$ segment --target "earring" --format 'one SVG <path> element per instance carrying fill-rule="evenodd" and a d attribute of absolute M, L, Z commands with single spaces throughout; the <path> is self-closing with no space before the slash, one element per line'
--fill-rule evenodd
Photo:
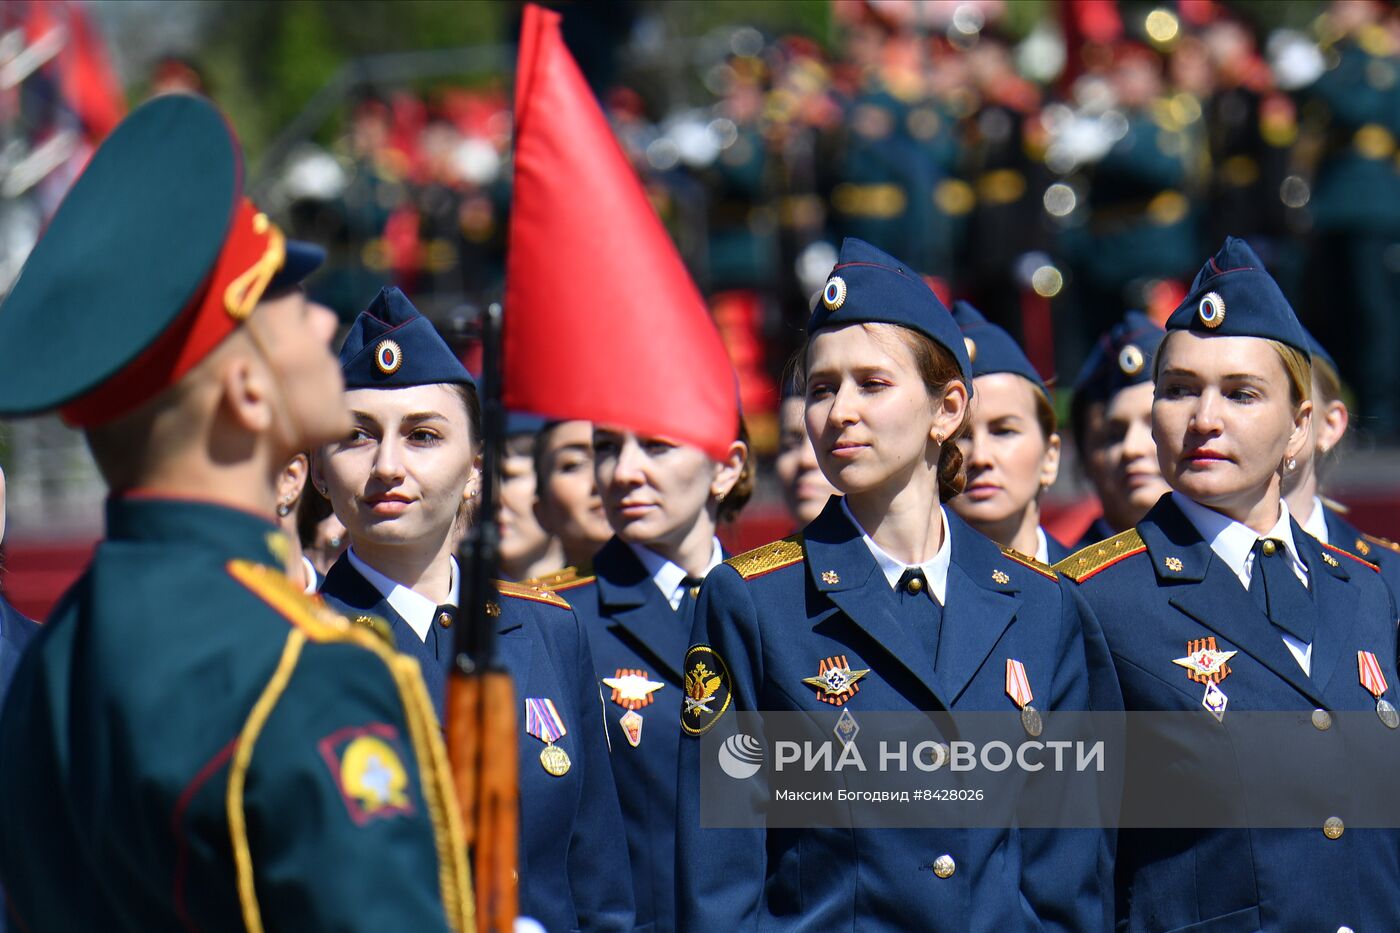
<path fill-rule="evenodd" d="M 944 443 L 944 439 L 943 435 L 939 433 L 935 433 L 933 436 L 935 443 L 940 445 Z"/>
<path fill-rule="evenodd" d="M 292 512 L 292 502 L 284 500 L 277 505 L 276 511 L 279 517 L 286 517 Z"/>
<path fill-rule="evenodd" d="M 1285 467 L 1288 472 L 1291 472 L 1295 470 L 1297 466 L 1296 458 L 1290 456 L 1285 463 Z"/>

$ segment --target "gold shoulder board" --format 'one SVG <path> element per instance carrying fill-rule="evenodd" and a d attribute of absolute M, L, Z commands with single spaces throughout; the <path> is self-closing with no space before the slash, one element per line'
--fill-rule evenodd
<path fill-rule="evenodd" d="M 1363 533 L 1362 537 L 1367 541 L 1374 545 L 1384 548 L 1400 554 L 1400 544 L 1383 537 Z"/>
<path fill-rule="evenodd" d="M 1077 582 L 1081 582 L 1120 559 L 1129 555 L 1145 550 L 1145 544 L 1135 529 L 1130 529 L 1102 541 L 1079 550 L 1055 565 L 1054 570 L 1069 577 Z"/>
<path fill-rule="evenodd" d="M 545 587 L 526 583 L 517 583 L 497 580 L 496 585 L 500 596 L 526 599 L 551 605 L 566 609 L 571 608 L 568 602 L 562 597 Z"/>
<path fill-rule="evenodd" d="M 372 626 L 352 626 L 349 621 L 327 606 L 320 598 L 308 595 L 279 569 L 253 561 L 233 560 L 227 564 L 227 571 L 236 580 L 285 617 L 313 641 L 360 641 L 370 638 L 379 643 L 379 638 L 371 634 Z"/>
<path fill-rule="evenodd" d="M 1380 567 L 1375 564 L 1348 551 L 1330 544 L 1322 544 L 1324 550 L 1333 553 L 1344 556 L 1358 563 L 1363 565 L 1376 573 L 1380 573 Z"/>
<path fill-rule="evenodd" d="M 750 579 L 798 562 L 804 559 L 804 552 L 801 534 L 770 543 L 728 559 L 726 563 L 735 568 L 744 579 Z"/>
<path fill-rule="evenodd" d="M 590 563 L 578 567 L 570 566 L 558 571 L 525 581 L 525 585 L 545 588 L 556 592 L 571 589 L 592 582 L 596 579 Z"/>
<path fill-rule="evenodd" d="M 1058 579 L 1055 569 L 1048 565 L 1043 563 L 1031 556 L 1009 547 L 1001 546 L 1001 550 L 1004 556 L 1052 580 Z"/>

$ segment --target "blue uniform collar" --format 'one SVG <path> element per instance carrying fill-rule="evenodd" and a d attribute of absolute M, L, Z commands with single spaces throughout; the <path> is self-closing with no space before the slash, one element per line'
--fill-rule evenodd
<path fill-rule="evenodd" d="M 942 540 L 938 551 L 933 557 L 917 566 L 923 573 L 930 592 L 941 606 L 946 603 L 947 578 L 951 557 L 951 536 L 944 508 L 939 505 L 939 519 L 942 525 Z M 859 531 L 863 542 L 871 554 L 880 570 L 893 590 L 905 572 L 914 566 L 905 564 L 887 553 L 859 524 L 850 510 L 843 496 L 838 500 L 846 520 Z"/>

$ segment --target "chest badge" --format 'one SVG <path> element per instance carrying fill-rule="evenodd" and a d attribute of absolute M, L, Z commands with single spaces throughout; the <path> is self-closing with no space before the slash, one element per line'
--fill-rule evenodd
<path fill-rule="evenodd" d="M 1207 686 L 1202 699 L 1202 704 L 1218 721 L 1222 721 L 1229 699 L 1219 685 L 1232 671 L 1227 662 L 1237 654 L 1237 650 L 1219 651 L 1215 636 L 1187 641 L 1187 657 L 1173 659 L 1173 663 L 1186 669 L 1188 679 Z"/>
<path fill-rule="evenodd" d="M 869 673 L 869 669 L 852 670 L 845 655 L 828 657 L 820 662 L 817 676 L 802 679 L 804 683 L 816 688 L 816 695 L 819 700 L 837 706 L 843 705 L 859 690 L 858 681 Z"/>
<path fill-rule="evenodd" d="M 615 677 L 603 678 L 603 683 L 612 689 L 611 700 L 626 710 L 618 721 L 629 744 L 634 748 L 639 746 L 644 718 L 637 710 L 654 702 L 655 692 L 665 686 L 664 682 L 650 681 L 646 671 L 637 669 L 617 669 Z"/>
<path fill-rule="evenodd" d="M 704 644 L 691 646 L 682 665 L 685 670 L 684 705 L 681 718 L 683 731 L 691 736 L 698 737 L 711 729 L 728 709 L 732 700 L 730 675 L 726 664 L 713 648 Z"/>

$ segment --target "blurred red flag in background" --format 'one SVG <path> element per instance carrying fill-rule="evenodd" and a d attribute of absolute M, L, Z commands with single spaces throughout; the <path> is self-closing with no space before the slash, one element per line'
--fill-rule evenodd
<path fill-rule="evenodd" d="M 507 408 L 558 419 L 581 419 L 690 444 L 721 460 L 738 433 L 737 388 L 724 345 L 702 299 L 561 36 L 558 14 L 529 4 L 524 13 L 516 80 L 514 186 L 509 235 L 504 326 L 504 394 Z"/>

